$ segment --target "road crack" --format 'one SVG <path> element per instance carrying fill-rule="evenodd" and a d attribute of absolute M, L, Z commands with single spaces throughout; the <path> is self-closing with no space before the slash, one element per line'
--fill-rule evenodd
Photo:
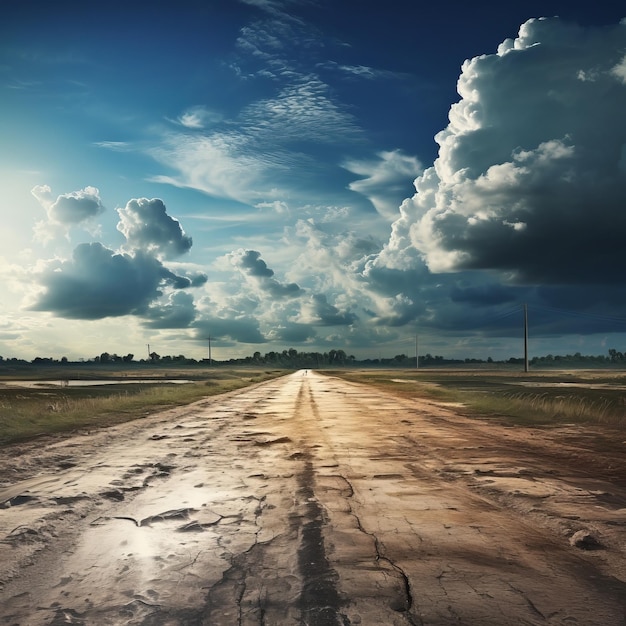
<path fill-rule="evenodd" d="M 548 618 L 540 611 L 528 596 L 525 592 L 509 583 L 509 586 L 513 591 L 522 596 L 522 597 L 526 602 L 533 613 L 540 617 L 544 621 Z"/>
<path fill-rule="evenodd" d="M 352 504 L 348 501 L 349 513 L 354 519 L 358 530 L 372 540 L 375 553 L 375 560 L 378 564 L 385 563 L 391 571 L 395 573 L 401 582 L 403 594 L 403 598 L 399 603 L 392 605 L 393 610 L 404 613 L 408 623 L 414 626 L 421 626 L 423 622 L 412 610 L 415 604 L 414 598 L 409 577 L 403 569 L 389 557 L 385 553 L 384 543 L 380 540 L 376 534 L 365 529 L 359 516 L 354 510 Z M 350 480 L 342 474 L 337 476 L 346 483 L 348 488 L 346 498 L 354 500 L 355 490 Z"/>

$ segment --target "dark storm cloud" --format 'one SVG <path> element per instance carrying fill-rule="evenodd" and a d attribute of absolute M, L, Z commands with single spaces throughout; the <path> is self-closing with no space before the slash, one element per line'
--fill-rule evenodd
<path fill-rule="evenodd" d="M 199 287 L 207 283 L 208 279 L 207 275 L 203 273 L 196 273 L 189 276 L 190 284 L 191 287 Z"/>
<path fill-rule="evenodd" d="M 296 283 L 281 283 L 273 279 L 264 281 L 264 286 L 266 293 L 275 298 L 287 298 L 299 296 L 303 291 Z"/>
<path fill-rule="evenodd" d="M 357 317 L 354 313 L 346 311 L 341 311 L 335 306 L 330 304 L 327 300 L 326 294 L 317 294 L 312 296 L 313 313 L 316 325 L 327 326 L 341 326 L 350 325 L 357 321 Z"/>
<path fill-rule="evenodd" d="M 473 285 L 469 284 L 463 285 L 456 285 L 450 289 L 450 298 L 452 302 L 477 306 L 488 306 L 499 305 L 519 301 L 519 290 L 497 283 L 488 283 L 490 284 Z"/>
<path fill-rule="evenodd" d="M 241 316 L 230 318 L 225 318 L 210 316 L 197 321 L 194 325 L 196 338 L 200 340 L 207 340 L 208 336 L 215 340 L 215 345 L 229 341 L 254 344 L 265 343 L 266 339 L 260 331 L 258 319 L 248 316 Z"/>
<path fill-rule="evenodd" d="M 390 247 L 402 248 L 408 237 L 424 257 L 431 271 L 496 270 L 507 273 L 507 279 L 527 283 L 578 284 L 616 284 L 623 281 L 621 246 L 626 237 L 626 126 L 623 121 L 626 108 L 626 23 L 608 27 L 582 28 L 553 18 L 529 21 L 522 25 L 517 39 L 503 42 L 496 54 L 480 56 L 464 63 L 458 87 L 462 99 L 450 109 L 450 125 L 436 137 L 441 149 L 434 165 L 415 181 L 417 194 L 403 205 L 403 219 L 396 224 Z"/>
<path fill-rule="evenodd" d="M 384 296 L 388 305 L 388 314 L 371 311 L 370 320 L 396 327 L 412 324 L 423 331 L 427 329 L 451 337 L 468 337 L 475 333 L 485 337 L 520 337 L 523 320 L 523 306 L 527 303 L 533 336 L 555 336 L 626 332 L 626 287 L 599 284 L 586 286 L 583 295 L 578 285 L 531 286 L 500 283 L 487 273 L 477 274 L 469 271 L 444 274 L 431 274 L 423 269 L 401 270 L 369 265 L 366 272 L 369 287 L 373 293 Z"/>
<path fill-rule="evenodd" d="M 127 248 L 143 250 L 153 255 L 166 258 L 173 258 L 188 252 L 192 245 L 192 239 L 185 234 L 179 222 L 167 214 L 167 210 L 163 201 L 157 198 L 151 199 L 139 198 L 128 201 L 125 207 L 117 209 L 120 219 L 117 228 L 127 238 Z"/>
<path fill-rule="evenodd" d="M 316 334 L 314 328 L 307 324 L 302 324 L 286 322 L 273 329 L 271 340 L 284 342 L 288 344 L 297 344 L 302 343 L 310 339 L 314 338 Z"/>
<path fill-rule="evenodd" d="M 233 265 L 239 269 L 243 274 L 254 279 L 259 289 L 264 293 L 273 298 L 287 298 L 296 297 L 302 294 L 303 290 L 295 283 L 282 283 L 273 278 L 274 273 L 261 258 L 260 252 L 253 250 L 246 250 L 240 249 L 229 254 L 228 257 Z"/>
<path fill-rule="evenodd" d="M 50 262 L 39 278 L 44 289 L 30 309 L 40 311 L 50 311 L 61 317 L 76 319 L 101 319 L 145 312 L 149 304 L 161 296 L 163 287 L 179 288 L 189 286 L 189 279 L 178 276 L 162 265 L 159 259 L 138 250 L 134 255 L 117 253 L 98 243 L 77 245 L 71 260 Z"/>
<path fill-rule="evenodd" d="M 260 252 L 252 250 L 244 250 L 246 251 L 241 251 L 238 257 L 238 266 L 245 270 L 248 275 L 258 277 L 270 277 L 274 275 L 274 271 L 267 267 L 267 265 L 260 257 Z"/>
<path fill-rule="evenodd" d="M 157 328 L 161 329 L 170 328 L 186 328 L 190 326 L 196 317 L 196 309 L 193 296 L 183 292 L 178 291 L 170 295 L 168 302 L 162 305 L 153 305 L 142 315 L 143 319 L 143 325 L 150 328 Z"/>

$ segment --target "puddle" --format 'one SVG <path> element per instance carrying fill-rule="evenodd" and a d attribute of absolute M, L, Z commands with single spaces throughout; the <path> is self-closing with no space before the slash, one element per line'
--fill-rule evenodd
<path fill-rule="evenodd" d="M 131 384 L 187 384 L 194 381 L 183 379 L 126 379 L 122 380 L 116 379 L 103 379 L 99 380 L 39 380 L 35 381 L 21 380 L 0 382 L 0 386 L 5 387 L 35 388 L 42 387 L 80 387 L 110 385 Z"/>

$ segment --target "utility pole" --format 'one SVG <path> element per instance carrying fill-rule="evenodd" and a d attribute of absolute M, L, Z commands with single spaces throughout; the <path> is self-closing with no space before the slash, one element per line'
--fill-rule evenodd
<path fill-rule="evenodd" d="M 419 362 L 418 343 L 418 336 L 416 333 L 415 338 L 415 342 L 416 362 L 416 369 L 419 369 Z"/>
<path fill-rule="evenodd" d="M 207 338 L 208 342 L 208 353 L 209 367 L 210 367 L 212 362 L 211 349 L 211 341 L 212 337 L 210 336 Z"/>
<path fill-rule="evenodd" d="M 529 371 L 528 346 L 528 322 L 527 305 L 525 302 L 524 307 L 524 359 L 525 367 L 524 371 L 527 372 Z"/>

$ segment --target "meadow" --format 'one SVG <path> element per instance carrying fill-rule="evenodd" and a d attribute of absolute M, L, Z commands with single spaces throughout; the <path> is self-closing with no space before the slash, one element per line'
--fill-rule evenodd
<path fill-rule="evenodd" d="M 583 370 L 518 372 L 509 370 L 463 370 L 451 369 L 378 370 L 334 370 L 332 374 L 348 380 L 376 387 L 403 397 L 421 397 L 452 405 L 461 413 L 475 418 L 494 419 L 513 425 L 546 426 L 570 423 L 586 423 L 617 427 L 626 426 L 626 372 L 617 370 Z"/>
<path fill-rule="evenodd" d="M 206 397 L 237 389 L 284 375 L 285 370 L 239 369 L 187 370 L 180 368 L 168 370 L 134 369 L 128 372 L 113 368 L 96 368 L 92 370 L 82 367 L 75 370 L 64 368 L 31 368 L 9 373 L 0 373 L 0 445 L 29 440 L 42 435 L 104 427 L 147 416 L 157 411 L 191 403 Z"/>

